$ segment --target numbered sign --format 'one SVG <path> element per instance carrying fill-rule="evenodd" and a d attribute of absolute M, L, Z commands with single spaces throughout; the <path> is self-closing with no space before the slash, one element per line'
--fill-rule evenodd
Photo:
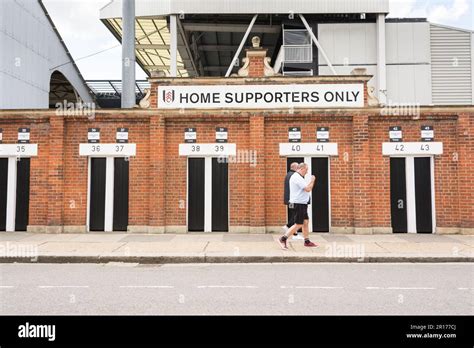
<path fill-rule="evenodd" d="M 217 144 L 219 143 L 209 144 L 200 144 L 196 143 L 194 144 L 179 144 L 179 155 L 182 156 L 197 156 L 195 157 L 210 156 L 216 157 L 223 156 L 236 156 L 236 144 L 230 143 L 225 143 Z"/>
<path fill-rule="evenodd" d="M 100 129 L 98 128 L 89 128 L 88 131 L 88 143 L 99 143 L 100 141 Z"/>
<path fill-rule="evenodd" d="M 338 156 L 338 147 L 337 143 L 300 143 L 296 144 L 292 143 L 280 143 L 280 156 Z"/>
<path fill-rule="evenodd" d="M 401 142 L 402 140 L 402 128 L 399 126 L 393 126 L 389 127 L 389 136 L 390 142 Z"/>
<path fill-rule="evenodd" d="M 128 143 L 128 136 L 129 132 L 128 128 L 117 128 L 116 137 L 116 142 L 119 143 Z"/>
<path fill-rule="evenodd" d="M 196 129 L 197 128 L 185 128 L 184 135 L 184 139 L 185 143 L 196 143 L 197 136 Z"/>
<path fill-rule="evenodd" d="M 38 144 L 22 144 L 0 144 L 0 157 L 8 157 L 12 156 L 21 157 L 28 157 L 37 156 L 38 150 Z"/>
<path fill-rule="evenodd" d="M 430 142 L 434 141 L 434 131 L 433 126 L 421 126 L 421 140 L 425 142 Z"/>
<path fill-rule="evenodd" d="M 30 141 L 30 128 L 19 128 L 18 131 L 18 143 L 29 143 Z"/>
<path fill-rule="evenodd" d="M 443 152 L 443 143 L 441 142 L 423 143 L 425 142 L 400 142 L 398 143 L 382 143 L 382 149 L 383 155 L 392 156 L 398 156 L 421 155 L 441 155 Z"/>
<path fill-rule="evenodd" d="M 228 139 L 228 132 L 227 128 L 221 127 L 216 127 L 216 142 L 221 143 L 226 143 Z"/>
<path fill-rule="evenodd" d="M 318 142 L 329 142 L 329 127 L 317 127 L 316 135 L 317 141 Z"/>
<path fill-rule="evenodd" d="M 101 144 L 99 143 L 95 144 L 91 144 L 80 144 L 79 151 L 80 156 L 102 156 L 127 157 L 136 155 L 136 144 L 127 143 L 119 144 L 121 143 Z"/>
<path fill-rule="evenodd" d="M 299 127 L 290 127 L 288 133 L 289 142 L 301 142 L 301 128 Z"/>

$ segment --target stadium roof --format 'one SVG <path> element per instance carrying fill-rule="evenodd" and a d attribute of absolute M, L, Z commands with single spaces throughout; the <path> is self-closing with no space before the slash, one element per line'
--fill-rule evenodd
<path fill-rule="evenodd" d="M 368 21 L 375 20 L 375 13 L 387 13 L 389 9 L 389 0 L 222 0 L 197 1 L 193 0 L 136 0 L 135 42 L 137 62 L 149 76 L 154 69 L 170 74 L 170 43 L 169 14 L 178 14 L 178 38 L 177 77 L 212 76 L 222 76 L 228 68 L 253 16 L 259 14 L 258 18 L 252 29 L 252 35 L 259 34 L 262 47 L 267 48 L 270 57 L 275 56 L 275 49 L 281 37 L 281 24 L 292 14 L 305 14 L 308 19 L 317 17 L 319 22 L 350 19 L 360 19 L 360 13 L 366 13 Z M 122 37 L 122 1 L 113 0 L 101 9 L 100 16 L 102 21 L 120 42 Z M 240 58 L 245 54 L 242 50 Z M 300 21 L 295 18 L 295 23 Z"/>

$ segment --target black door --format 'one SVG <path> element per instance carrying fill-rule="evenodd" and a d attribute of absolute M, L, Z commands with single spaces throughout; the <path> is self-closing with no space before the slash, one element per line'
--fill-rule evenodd
<path fill-rule="evenodd" d="M 432 207 L 431 184 L 431 171 L 430 167 L 431 159 L 430 157 L 425 157 L 421 158 L 415 158 L 415 179 L 416 223 L 418 233 L 432 233 Z"/>
<path fill-rule="evenodd" d="M 312 173 L 317 179 L 312 191 L 312 210 L 313 232 L 329 232 L 329 183 L 328 172 L 329 158 L 312 158 Z"/>
<path fill-rule="evenodd" d="M 8 168 L 8 158 L 0 158 L 0 231 L 6 231 L 6 219 L 7 199 L 7 190 Z"/>
<path fill-rule="evenodd" d="M 212 160 L 212 231 L 219 232 L 228 232 L 228 164 L 225 160 L 214 158 Z"/>
<path fill-rule="evenodd" d="M 91 164 L 90 172 L 91 170 L 90 181 L 90 213 L 89 217 L 90 231 L 104 231 L 105 213 L 105 197 L 106 175 L 106 158 L 90 158 Z"/>
<path fill-rule="evenodd" d="M 16 200 L 15 223 L 15 231 L 26 231 L 27 229 L 29 213 L 29 204 L 30 182 L 30 158 L 19 158 L 17 161 L 17 185 Z"/>
<path fill-rule="evenodd" d="M 390 158 L 390 186 L 391 208 L 391 222 L 393 233 L 407 233 L 407 221 L 406 198 L 406 163 L 405 158 Z"/>
<path fill-rule="evenodd" d="M 204 231 L 204 207 L 205 203 L 204 198 L 205 170 L 205 158 L 188 158 L 188 231 Z"/>
<path fill-rule="evenodd" d="M 129 161 L 125 160 L 125 158 L 114 158 L 114 190 L 113 225 L 113 231 L 127 231 L 128 223 L 128 215 L 129 193 Z"/>

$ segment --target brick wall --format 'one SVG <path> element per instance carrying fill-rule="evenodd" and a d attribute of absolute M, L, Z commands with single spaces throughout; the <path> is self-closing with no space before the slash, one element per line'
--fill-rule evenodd
<path fill-rule="evenodd" d="M 116 127 L 129 127 L 129 142 L 137 144 L 137 156 L 130 158 L 129 225 L 136 230 L 157 232 L 170 231 L 177 226 L 186 229 L 186 189 L 187 167 L 186 158 L 178 156 L 178 145 L 183 142 L 184 127 L 196 127 L 199 143 L 215 142 L 215 127 L 228 127 L 229 143 L 236 143 L 238 151 L 257 150 L 257 166 L 247 163 L 229 163 L 230 231 L 268 232 L 284 224 L 286 217 L 285 207 L 282 203 L 283 187 L 282 183 L 286 170 L 286 158 L 279 156 L 279 143 L 288 142 L 288 127 L 301 126 L 303 142 L 314 142 L 317 126 L 330 127 L 330 140 L 339 144 L 339 156 L 330 158 L 331 188 L 331 216 L 332 230 L 362 233 L 371 233 L 390 228 L 390 203 L 389 158 L 381 155 L 381 143 L 388 140 L 388 126 L 402 125 L 404 141 L 419 141 L 420 125 L 434 125 L 435 139 L 444 143 L 444 155 L 435 156 L 435 195 L 437 228 L 472 232 L 474 225 L 472 182 L 474 181 L 472 152 L 473 148 L 474 113 L 465 108 L 422 108 L 419 120 L 404 116 L 381 116 L 379 109 L 366 108 L 358 110 L 307 110 L 259 112 L 163 112 L 155 110 L 99 111 L 93 120 L 83 117 L 58 116 L 52 111 L 36 112 L 0 111 L 0 126 L 3 130 L 4 143 L 15 143 L 18 127 L 31 128 L 31 143 L 39 143 L 39 156 L 31 159 L 30 230 L 56 232 L 85 230 L 87 207 L 88 159 L 78 155 L 79 144 L 87 142 L 87 129 L 91 127 L 101 128 L 101 143 L 115 142 Z"/>

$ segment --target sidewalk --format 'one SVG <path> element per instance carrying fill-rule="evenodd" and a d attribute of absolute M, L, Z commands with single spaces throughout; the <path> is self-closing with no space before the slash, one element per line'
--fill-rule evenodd
<path fill-rule="evenodd" d="M 290 241 L 289 250 L 285 251 L 280 249 L 277 243 L 278 234 L 229 234 L 221 233 L 177 234 L 161 234 L 157 235 L 145 234 L 110 233 L 64 234 L 37 234 L 21 232 L 0 232 L 0 262 L 81 263 L 127 262 L 136 263 L 193 263 L 288 262 L 474 262 L 474 236 L 466 235 L 430 235 L 422 234 L 359 235 L 311 234 L 311 240 L 319 244 L 319 248 L 305 248 L 302 241 Z"/>

